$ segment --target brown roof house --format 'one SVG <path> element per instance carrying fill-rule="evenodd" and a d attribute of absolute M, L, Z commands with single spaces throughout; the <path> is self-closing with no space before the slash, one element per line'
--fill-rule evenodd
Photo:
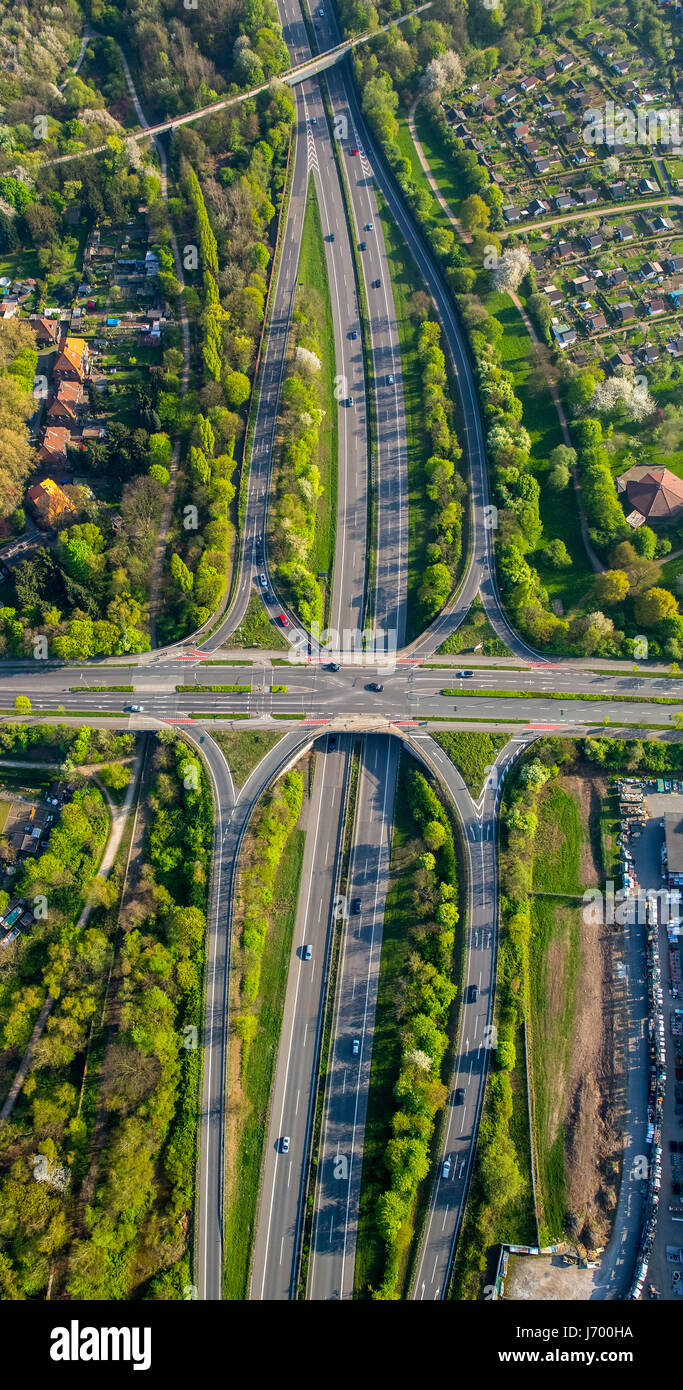
<path fill-rule="evenodd" d="M 55 528 L 64 520 L 69 519 L 77 513 L 77 509 L 64 492 L 51 478 L 46 479 L 28 489 L 26 496 L 41 522 L 46 525 Z"/>
<path fill-rule="evenodd" d="M 37 315 L 31 315 L 29 319 L 29 323 L 35 334 L 38 347 L 56 345 L 60 336 L 60 324 L 59 320 L 53 320 L 43 316 Z"/>
<path fill-rule="evenodd" d="M 67 454 L 67 447 L 70 442 L 70 433 L 69 429 L 59 426 L 48 425 L 43 432 L 43 437 L 38 452 L 38 456 L 41 461 L 50 465 L 61 466 L 66 462 Z"/>
<path fill-rule="evenodd" d="M 631 509 L 636 511 L 649 522 L 665 522 L 677 520 L 683 515 L 683 481 L 666 468 L 649 468 L 645 466 L 634 466 L 621 475 L 617 480 L 617 490 L 623 501 L 627 499 Z"/>
<path fill-rule="evenodd" d="M 77 422 L 78 407 L 81 402 L 83 392 L 81 384 L 77 382 L 61 381 L 56 392 L 47 409 L 47 420 L 52 425 L 63 425 L 68 428 Z"/>

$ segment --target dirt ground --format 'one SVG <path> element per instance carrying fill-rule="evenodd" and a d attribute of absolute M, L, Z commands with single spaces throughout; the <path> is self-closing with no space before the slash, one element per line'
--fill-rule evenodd
<path fill-rule="evenodd" d="M 595 1284 L 595 1277 L 600 1271 L 563 1265 L 560 1255 L 538 1256 L 510 1255 L 503 1297 L 510 1300 L 556 1300 L 587 1301 L 591 1299 Z"/>
<path fill-rule="evenodd" d="M 615 1074 L 616 1036 L 614 985 L 616 970 L 615 948 L 619 942 L 612 927 L 584 920 L 584 913 L 579 911 L 580 957 L 576 995 L 577 1002 L 571 1054 L 568 1060 L 565 1110 L 562 1118 L 565 1126 L 565 1165 L 571 1223 L 567 1234 L 589 1246 L 604 1245 L 611 1229 L 612 1214 L 616 1206 L 621 1140 L 618 1124 L 617 1103 L 620 1080 Z M 561 777 L 560 785 L 578 801 L 585 833 L 579 873 L 585 886 L 599 886 L 602 882 L 599 828 L 600 806 L 608 788 L 605 779 L 588 773 Z M 550 947 L 549 966 L 553 970 L 553 945 L 559 957 L 555 963 L 562 972 L 564 952 L 561 939 Z M 576 1271 L 561 1264 L 561 1279 L 576 1277 Z M 561 1007 L 562 987 L 557 983 L 557 1008 Z M 549 1273 L 550 1287 L 558 1275 Z M 568 1294 L 547 1296 L 588 1296 Z"/>

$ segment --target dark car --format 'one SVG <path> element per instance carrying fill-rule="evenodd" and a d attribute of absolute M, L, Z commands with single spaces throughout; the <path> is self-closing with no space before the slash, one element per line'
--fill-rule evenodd
<path fill-rule="evenodd" d="M 362 900 L 360 898 L 356 898 L 351 901 L 351 914 L 357 915 L 361 913 L 362 904 Z"/>
<path fill-rule="evenodd" d="M 366 689 L 370 691 L 380 693 L 384 690 L 383 684 L 376 682 L 371 682 L 366 685 Z"/>
<path fill-rule="evenodd" d="M 377 279 L 372 282 L 372 287 L 375 288 L 380 288 L 381 286 L 381 279 Z"/>
<path fill-rule="evenodd" d="M 337 740 L 335 736 L 331 735 L 328 739 L 328 750 L 334 750 L 337 745 Z"/>
<path fill-rule="evenodd" d="M 330 243 L 335 241 L 335 235 L 333 232 L 328 234 L 328 238 L 327 239 Z"/>
<path fill-rule="evenodd" d="M 358 332 L 355 330 L 351 330 L 348 335 L 349 339 L 353 340 L 357 340 L 358 336 Z"/>
<path fill-rule="evenodd" d="M 459 1105 L 464 1104 L 465 1098 L 465 1088 L 461 1087 L 457 1087 L 454 1092 L 454 1104 Z"/>
<path fill-rule="evenodd" d="M 478 988 L 476 984 L 471 984 L 468 988 L 467 992 L 467 996 L 468 1002 L 473 1003 L 477 1001 L 478 995 Z"/>
<path fill-rule="evenodd" d="M 330 672 L 338 672 L 340 668 L 339 663 L 331 662 L 326 665 L 324 669 Z"/>
<path fill-rule="evenodd" d="M 362 240 L 359 244 L 359 250 L 361 251 L 365 251 L 366 249 L 366 242 Z"/>

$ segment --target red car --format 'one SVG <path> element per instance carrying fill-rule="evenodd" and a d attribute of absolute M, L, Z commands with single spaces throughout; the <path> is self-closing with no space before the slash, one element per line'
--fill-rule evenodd
<path fill-rule="evenodd" d="M 352 156 L 354 156 L 358 155 L 358 148 L 355 146 L 353 146 L 350 152 Z"/>
<path fill-rule="evenodd" d="M 279 616 L 279 620 L 280 624 L 284 627 L 289 627 L 289 620 L 283 612 Z"/>

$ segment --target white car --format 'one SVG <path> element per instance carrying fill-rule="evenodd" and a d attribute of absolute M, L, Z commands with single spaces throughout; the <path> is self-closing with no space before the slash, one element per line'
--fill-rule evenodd
<path fill-rule="evenodd" d="M 289 1150 L 290 1142 L 290 1136 L 283 1136 L 281 1139 L 281 1152 L 286 1154 Z"/>
<path fill-rule="evenodd" d="M 355 1037 L 352 1042 L 352 1055 L 355 1056 L 359 1055 L 360 1045 L 359 1040 Z"/>
<path fill-rule="evenodd" d="M 445 1158 L 442 1167 L 442 1179 L 446 1180 L 449 1178 L 451 1167 L 451 1161 L 450 1156 Z"/>
<path fill-rule="evenodd" d="M 394 376 L 390 374 L 390 375 L 387 376 L 387 385 L 391 385 L 394 384 Z"/>
<path fill-rule="evenodd" d="M 137 704 L 131 704 L 126 707 L 127 712 L 136 713 L 143 712 L 144 706 Z"/>
<path fill-rule="evenodd" d="M 264 572 L 259 575 L 259 582 L 262 588 L 267 587 L 267 578 Z"/>

